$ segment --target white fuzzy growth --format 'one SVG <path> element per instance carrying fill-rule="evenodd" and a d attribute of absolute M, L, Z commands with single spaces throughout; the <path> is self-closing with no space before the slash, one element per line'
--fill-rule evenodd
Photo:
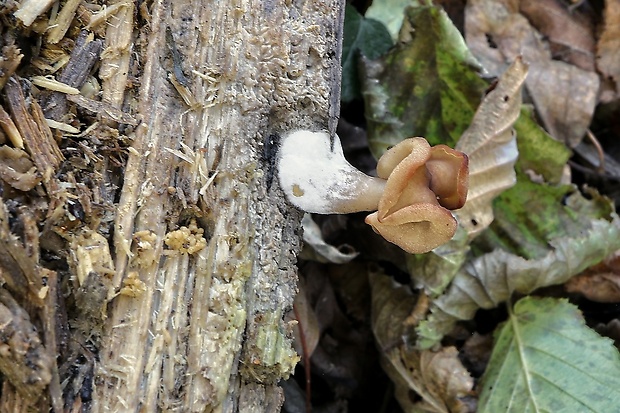
<path fill-rule="evenodd" d="M 344 157 L 339 137 L 335 136 L 332 149 L 329 133 L 325 132 L 314 132 L 303 130 L 298 130 L 282 137 L 278 162 L 278 173 L 280 184 L 290 202 L 297 207 L 307 212 L 324 214 L 343 213 L 372 210 L 377 208 L 378 200 L 386 181 L 366 175 L 349 164 Z"/>

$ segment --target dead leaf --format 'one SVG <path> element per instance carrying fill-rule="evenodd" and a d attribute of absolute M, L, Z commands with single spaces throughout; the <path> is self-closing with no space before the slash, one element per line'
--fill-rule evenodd
<path fill-rule="evenodd" d="M 409 346 L 406 341 L 408 327 L 405 322 L 415 305 L 415 298 L 407 288 L 394 282 L 387 276 L 378 272 L 371 272 L 369 276 L 372 287 L 372 325 L 375 338 L 382 354 L 382 366 L 395 385 L 396 396 L 404 412 L 434 412 L 438 413 L 459 412 L 469 412 L 468 406 L 460 399 L 469 394 L 473 387 L 473 380 L 458 358 L 458 351 L 453 347 L 441 348 L 437 351 L 424 350 L 420 351 Z M 412 390 L 422 399 L 414 401 L 410 396 Z"/>
<path fill-rule="evenodd" d="M 464 362 L 469 367 L 468 370 L 475 376 L 479 377 L 484 373 L 493 349 L 493 338 L 492 334 L 486 334 L 484 335 L 474 332 L 470 337 L 466 339 L 461 351 Z"/>
<path fill-rule="evenodd" d="M 540 117 L 545 127 L 552 136 L 572 147 L 576 146 L 582 139 L 591 121 L 596 103 L 600 83 L 598 75 L 564 62 L 553 60 L 550 52 L 542 37 L 508 0 L 471 0 L 466 6 L 466 40 L 471 50 L 491 74 L 497 76 L 505 66 L 505 62 L 513 61 L 517 56 L 522 55 L 525 62 L 529 64 L 529 74 L 526 80 L 526 87 Z"/>
<path fill-rule="evenodd" d="M 319 377 L 328 384 L 339 397 L 349 397 L 366 377 L 372 364 L 375 352 L 370 332 L 360 327 L 359 323 L 352 323 L 342 308 L 331 283 L 326 273 L 327 266 L 313 262 L 308 262 L 303 267 L 303 275 L 306 279 L 304 288 L 308 302 L 309 310 L 313 312 L 314 316 L 309 315 L 308 319 L 315 316 L 318 324 L 314 332 L 320 335 L 319 340 L 312 353 L 312 372 L 314 377 Z M 311 336 L 308 341 L 314 340 Z"/>
<path fill-rule="evenodd" d="M 565 285 L 566 291 L 570 293 L 578 293 L 592 301 L 607 303 L 615 303 L 620 302 L 620 275 L 612 272 L 603 272 L 591 273 L 589 272 L 585 274 L 581 274 L 570 279 Z"/>
<path fill-rule="evenodd" d="M 605 5 L 603 31 L 596 46 L 597 60 L 597 68 L 608 80 L 614 82 L 616 94 L 614 98 L 620 93 L 620 0 L 606 0 Z M 611 100 L 611 97 L 605 100 Z"/>
<path fill-rule="evenodd" d="M 21 191 L 28 191 L 32 189 L 41 181 L 41 177 L 38 173 L 32 162 L 29 158 L 25 151 L 3 145 L 0 148 L 0 178 L 13 187 Z"/>
<path fill-rule="evenodd" d="M 473 387 L 473 380 L 458 358 L 458 351 L 453 347 L 442 348 L 436 352 L 428 350 L 419 351 L 411 349 L 407 349 L 403 347 L 385 352 L 386 359 L 382 364 L 386 372 L 395 384 L 395 395 L 404 411 L 414 413 L 420 412 L 439 413 L 465 413 L 470 411 L 467 405 L 461 399 L 469 394 Z M 411 391 L 418 393 L 422 400 L 412 400 Z"/>
<path fill-rule="evenodd" d="M 307 297 L 306 292 L 305 279 L 300 277 L 298 285 L 299 290 L 294 300 L 294 314 L 297 324 L 293 328 L 294 339 L 293 343 L 294 347 L 298 354 L 302 356 L 302 360 L 309 360 L 317 346 L 319 341 L 320 335 L 319 325 L 317 317 Z"/>
<path fill-rule="evenodd" d="M 507 300 L 514 293 L 528 294 L 539 288 L 564 283 L 571 277 L 608 256 L 620 247 L 620 219 L 615 213 L 611 222 L 604 219 L 584 220 L 582 229 L 573 229 L 572 233 L 563 234 L 547 242 L 551 247 L 543 257 L 528 260 L 501 249 L 483 255 L 465 264 L 457 274 L 452 283 L 445 293 L 432 303 L 430 316 L 421 323 L 417 330 L 419 336 L 417 345 L 422 348 L 429 348 L 439 342 L 444 335 L 452 329 L 457 320 L 468 320 L 473 318 L 477 310 L 481 308 L 490 309 Z"/>
<path fill-rule="evenodd" d="M 330 281 L 334 288 L 338 300 L 341 304 L 345 312 L 354 322 L 367 324 L 370 317 L 370 309 L 368 304 L 370 301 L 370 288 L 367 277 L 367 263 L 355 261 L 345 265 L 335 265 L 329 266 L 328 272 Z"/>
<path fill-rule="evenodd" d="M 518 154 L 515 131 L 511 128 L 521 112 L 521 88 L 527 73 L 527 67 L 519 57 L 501 76 L 496 86 L 484 99 L 477 111 L 470 126 L 463 134 L 456 145 L 456 149 L 468 154 L 470 175 L 467 201 L 462 209 L 456 211 L 460 225 L 464 227 L 471 237 L 476 236 L 493 221 L 492 201 L 499 194 L 516 183 L 514 167 Z"/>
<path fill-rule="evenodd" d="M 310 214 L 305 214 L 302 220 L 303 231 L 303 238 L 305 245 L 300 258 L 307 260 L 313 260 L 324 263 L 331 262 L 329 263 L 342 264 L 347 263 L 354 259 L 359 254 L 350 247 L 346 247 L 337 248 L 325 242 L 320 227 L 315 223 Z M 347 249 L 352 250 L 347 252 Z"/>
<path fill-rule="evenodd" d="M 582 273 L 570 279 L 565 285 L 566 291 L 570 293 L 578 293 L 592 301 L 606 303 L 616 303 L 620 302 L 620 250 L 616 252 L 599 264 L 593 266 Z"/>
<path fill-rule="evenodd" d="M 434 298 L 443 293 L 458 271 L 466 261 L 470 250 L 469 245 L 469 238 L 466 230 L 460 226 L 457 231 L 454 237 L 447 243 L 426 254 L 407 254 L 407 269 L 411 277 L 412 281 L 417 288 L 423 288 L 425 293 Z"/>
<path fill-rule="evenodd" d="M 594 56 L 595 52 L 595 43 L 592 23 L 589 17 L 577 10 L 570 11 L 567 3 L 556 0 L 521 0 L 519 5 L 521 13 L 526 16 L 532 25 L 545 36 L 548 42 L 553 56 L 587 71 L 594 72 L 595 68 Z"/>
<path fill-rule="evenodd" d="M 609 322 L 605 324 L 601 323 L 595 326 L 594 328 L 597 333 L 610 338 L 614 341 L 615 346 L 620 349 L 620 319 L 614 318 Z"/>

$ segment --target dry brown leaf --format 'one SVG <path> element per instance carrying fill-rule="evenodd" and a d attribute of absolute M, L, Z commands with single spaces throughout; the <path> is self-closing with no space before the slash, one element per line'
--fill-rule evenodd
<path fill-rule="evenodd" d="M 593 72 L 595 68 L 594 56 L 595 52 L 595 42 L 592 24 L 588 16 L 578 11 L 569 11 L 567 3 L 556 0 L 520 0 L 520 12 L 528 18 L 531 24 L 547 38 L 552 54 L 561 60 L 572 64 L 585 70 Z"/>
<path fill-rule="evenodd" d="M 521 90 L 528 68 L 518 57 L 501 77 L 496 86 L 484 99 L 477 111 L 470 126 L 463 134 L 456 145 L 456 149 L 467 154 L 469 158 L 469 192 L 464 207 L 456 211 L 460 224 L 468 233 L 470 237 L 475 236 L 490 225 L 494 218 L 492 206 L 493 199 L 506 189 L 512 187 L 516 181 L 514 167 L 518 154 L 515 134 L 512 126 L 519 116 L 521 105 Z"/>
<path fill-rule="evenodd" d="M 566 290 L 570 293 L 576 293 L 581 294 L 588 299 L 594 301 L 601 303 L 620 303 L 620 251 L 616 251 L 599 264 L 592 266 L 582 273 L 570 279 L 565 285 Z"/>
<path fill-rule="evenodd" d="M 545 127 L 553 137 L 566 143 L 571 147 L 576 146 L 582 139 L 591 121 L 596 103 L 600 81 L 598 75 L 564 62 L 553 60 L 551 54 L 541 36 L 508 0 L 471 0 L 466 6 L 466 39 L 470 49 L 492 75 L 499 75 L 508 62 L 512 61 L 521 54 L 525 62 L 530 65 L 526 86 Z"/>
<path fill-rule="evenodd" d="M 400 286 L 383 274 L 371 273 L 369 276 L 372 287 L 372 326 L 376 341 L 382 354 L 382 366 L 395 385 L 396 396 L 404 412 L 431 412 L 438 413 L 459 412 L 464 413 L 469 411 L 468 406 L 461 399 L 469 394 L 473 387 L 473 380 L 458 358 L 458 351 L 453 347 L 441 348 L 437 351 L 413 349 L 404 342 L 407 328 L 405 321 L 411 313 L 415 304 L 415 299 L 405 286 Z M 413 391 L 422 399 L 413 401 L 409 394 Z"/>
<path fill-rule="evenodd" d="M 6 182 L 13 187 L 21 191 L 28 191 L 32 189 L 41 181 L 41 177 L 38 173 L 32 162 L 23 150 L 2 145 L 0 148 L 0 179 Z"/>
<path fill-rule="evenodd" d="M 593 266 L 582 273 L 570 279 L 565 285 L 567 292 L 580 294 L 592 301 L 606 303 L 620 303 L 620 250 L 616 252 L 599 264 Z"/>
<path fill-rule="evenodd" d="M 607 79 L 615 84 L 616 95 L 607 97 L 602 96 L 601 99 L 608 101 L 618 97 L 620 90 L 620 0 L 606 0 L 605 4 L 604 19 L 604 28 L 596 47 L 597 57 L 597 68 Z"/>
<path fill-rule="evenodd" d="M 293 327 L 294 340 L 293 345 L 298 354 L 302 356 L 304 360 L 309 360 L 318 344 L 320 336 L 319 323 L 316 315 L 310 303 L 306 294 L 306 288 L 304 278 L 300 277 L 298 285 L 299 290 L 294 301 L 294 314 L 298 324 Z"/>
<path fill-rule="evenodd" d="M 312 260 L 324 263 L 346 264 L 357 257 L 358 253 L 351 248 L 353 247 L 343 246 L 337 247 L 329 244 L 325 241 L 320 227 L 312 218 L 311 214 L 305 214 L 302 220 L 304 247 L 299 257 L 306 260 Z"/>
<path fill-rule="evenodd" d="M 619 321 L 616 317 L 606 324 L 600 323 L 593 328 L 600 334 L 607 337 L 611 338 L 614 342 L 615 346 L 620 349 L 620 320 Z"/>
<path fill-rule="evenodd" d="M 489 333 L 483 335 L 475 332 L 466 339 L 461 350 L 462 359 L 467 366 L 471 374 L 477 377 L 481 376 L 484 372 L 488 363 L 493 347 L 493 335 Z"/>
<path fill-rule="evenodd" d="M 369 331 L 359 323 L 352 322 L 339 301 L 327 273 L 328 266 L 307 261 L 302 267 L 304 282 L 303 290 L 307 300 L 306 308 L 307 316 L 299 315 L 299 320 L 306 323 L 304 333 L 310 336 L 304 338 L 308 354 L 312 353 L 311 366 L 312 374 L 332 388 L 335 394 L 345 397 L 358 388 L 368 375 L 372 368 L 376 351 L 372 345 L 372 337 Z M 314 344 L 316 340 L 312 335 L 318 335 L 318 343 Z"/>
<path fill-rule="evenodd" d="M 568 293 L 578 293 L 592 301 L 607 303 L 616 303 L 620 302 L 620 275 L 612 272 L 600 272 L 596 273 L 589 273 L 576 276 L 570 279 L 565 286 Z"/>
<path fill-rule="evenodd" d="M 408 413 L 426 412 L 433 413 L 464 413 L 469 412 L 469 408 L 461 399 L 469 394 L 473 387 L 473 380 L 458 358 L 458 351 L 453 347 L 442 348 L 436 352 L 428 350 L 423 351 L 408 349 L 401 345 L 401 348 L 388 351 L 382 364 L 387 373 L 395 384 L 395 395 L 404 411 Z M 414 400 L 409 396 L 412 390 L 421 396 L 422 400 Z"/>
<path fill-rule="evenodd" d="M 370 317 L 370 308 L 368 304 L 370 301 L 370 288 L 367 277 L 367 263 L 362 261 L 354 261 L 345 265 L 330 265 L 328 268 L 329 279 L 334 288 L 337 298 L 342 305 L 346 314 L 355 322 L 363 323 L 367 323 Z"/>

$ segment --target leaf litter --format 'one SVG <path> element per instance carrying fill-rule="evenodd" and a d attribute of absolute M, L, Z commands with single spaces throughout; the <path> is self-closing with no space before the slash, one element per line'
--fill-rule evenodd
<path fill-rule="evenodd" d="M 554 59 L 542 36 L 519 11 L 513 1 L 473 0 L 468 2 L 465 10 L 467 43 L 473 52 L 492 75 L 497 76 L 512 61 L 520 55 L 529 66 L 529 75 L 525 82 L 527 90 L 545 127 L 552 136 L 574 148 L 582 139 L 591 121 L 597 101 L 600 82 L 598 75 L 594 72 L 582 69 L 569 63 Z"/>
<path fill-rule="evenodd" d="M 575 155 L 596 138 L 589 130 L 619 129 L 617 114 L 618 45 L 618 1 L 608 1 L 599 9 L 589 2 L 468 0 L 460 3 L 466 24 L 462 35 L 444 12 L 429 1 L 374 1 L 364 16 L 364 7 L 353 1 L 361 15 L 384 23 L 397 43 L 375 59 L 357 56 L 362 95 L 349 102 L 349 108 L 365 105 L 364 117 L 343 111 L 344 127 L 339 130 L 346 156 L 359 157 L 360 127 L 366 128 L 370 150 L 377 158 L 389 147 L 410 136 L 423 136 L 433 143 L 445 143 L 469 152 L 472 169 L 470 203 L 457 213 L 461 227 L 452 241 L 427 254 L 408 256 L 379 238 L 361 224 L 362 217 L 315 217 L 327 245 L 349 245 L 359 254 L 348 264 L 319 264 L 335 290 L 330 302 L 351 324 L 343 330 L 352 337 L 369 326 L 383 372 L 374 372 L 375 392 L 348 398 L 350 412 L 362 406 L 380 411 L 431 412 L 497 411 L 509 404 L 512 411 L 524 411 L 528 405 L 602 412 L 614 410 L 616 395 L 595 398 L 587 389 L 601 380 L 596 374 L 618 376 L 617 351 L 603 335 L 620 342 L 618 315 L 613 309 L 619 301 L 615 253 L 620 249 L 620 220 L 614 211 L 619 199 L 610 187 L 590 178 L 597 175 L 597 156 L 603 172 L 614 166 L 614 155 L 620 152 L 612 140 L 597 143 L 601 150 L 588 150 L 590 164 L 582 167 Z M 312 396 L 328 411 L 337 411 L 335 392 L 321 389 L 322 378 L 312 374 Z M 601 356 L 591 358 L 569 342 L 567 338 L 596 349 Z M 505 84 L 522 58 L 522 74 Z M 319 332 L 318 345 L 333 338 L 326 329 Z M 560 358 L 550 359 L 544 355 L 562 347 Z M 346 151 L 349 137 L 356 151 Z M 548 385 L 536 380 L 539 374 L 547 378 Z M 497 99 L 509 95 L 508 106 Z M 480 193 L 489 197 L 477 204 Z M 494 91 L 515 88 L 508 94 Z M 372 295 L 372 308 L 364 309 Z M 548 334 L 552 324 L 557 334 Z M 557 297 L 568 297 L 574 305 Z"/>

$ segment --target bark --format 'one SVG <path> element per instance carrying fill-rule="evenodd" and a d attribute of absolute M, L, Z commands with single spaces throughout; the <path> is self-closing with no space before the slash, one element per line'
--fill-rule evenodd
<path fill-rule="evenodd" d="M 278 184 L 275 167 L 279 136 L 297 128 L 334 132 L 339 111 L 340 63 L 344 0 L 156 0 L 152 2 L 111 1 L 100 11 L 95 3 L 72 1 L 7 3 L 0 7 L 0 284 L 0 411 L 139 412 L 278 412 L 284 397 L 278 382 L 289 377 L 299 359 L 291 344 L 291 323 L 283 321 L 297 291 L 296 257 L 301 245 L 301 212 L 289 207 Z M 41 46 L 32 57 L 19 48 L 25 39 Z M 54 79 L 30 79 L 33 73 L 54 73 Z"/>
<path fill-rule="evenodd" d="M 116 212 L 113 245 L 113 278 L 103 288 L 107 293 L 107 318 L 101 326 L 99 360 L 95 363 L 92 411 L 279 411 L 284 397 L 276 382 L 290 375 L 299 357 L 291 348 L 291 326 L 282 320 L 296 293 L 295 257 L 300 247 L 300 212 L 288 207 L 274 177 L 274 146 L 280 133 L 297 128 L 333 130 L 339 102 L 339 63 L 343 6 L 340 0 L 275 1 L 271 0 L 203 1 L 162 1 L 141 7 L 140 13 L 149 19 L 148 25 L 132 32 L 136 11 L 131 3 L 118 11 L 114 24 L 108 25 L 101 67 L 104 102 L 119 108 L 135 108 L 133 114 L 140 122 L 130 136 L 133 140 Z M 139 71 L 137 95 L 128 94 L 128 73 L 135 73 Z"/>

